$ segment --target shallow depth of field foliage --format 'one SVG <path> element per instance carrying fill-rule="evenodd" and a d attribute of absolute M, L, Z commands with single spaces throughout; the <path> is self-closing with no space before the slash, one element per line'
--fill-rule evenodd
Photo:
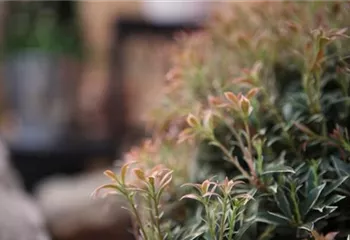
<path fill-rule="evenodd" d="M 105 172 L 112 180 L 111 184 L 101 187 L 125 196 L 127 209 L 134 215 L 134 232 L 138 239 L 155 240 L 169 239 L 173 240 L 198 239 L 218 240 L 227 239 L 247 240 L 312 239 L 321 240 L 350 239 L 350 178 L 350 139 L 349 135 L 350 119 L 350 48 L 347 27 L 350 22 L 350 3 L 345 1 L 329 2 L 282 2 L 226 3 L 220 6 L 208 21 L 204 30 L 193 34 L 176 36 L 178 42 L 173 54 L 173 67 L 166 77 L 163 102 L 149 116 L 149 125 L 155 135 L 140 146 L 132 149 L 125 159 L 126 163 L 118 175 L 109 170 Z"/>

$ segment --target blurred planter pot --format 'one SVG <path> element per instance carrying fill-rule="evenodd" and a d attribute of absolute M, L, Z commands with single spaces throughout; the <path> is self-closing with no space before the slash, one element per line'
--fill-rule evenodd
<path fill-rule="evenodd" d="M 155 24 L 167 25 L 170 24 L 188 24 L 199 23 L 203 21 L 209 12 L 212 5 L 212 3 L 205 1 L 190 1 L 186 2 L 178 1 L 180 2 L 172 1 L 142 1 L 142 13 L 145 19 L 150 21 Z"/>
<path fill-rule="evenodd" d="M 15 130 L 7 140 L 13 148 L 18 148 L 22 150 L 34 150 L 51 148 L 55 146 L 63 136 L 69 119 L 69 109 L 70 103 L 65 91 L 66 83 L 62 80 L 67 80 L 62 74 L 64 70 L 62 62 L 65 62 L 61 56 L 43 51 L 28 50 L 8 56 L 4 62 L 5 84 L 7 96 L 7 101 L 14 115 L 16 122 Z"/>

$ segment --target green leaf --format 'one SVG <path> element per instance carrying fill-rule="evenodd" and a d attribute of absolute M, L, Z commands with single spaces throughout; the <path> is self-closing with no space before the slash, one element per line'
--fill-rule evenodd
<path fill-rule="evenodd" d="M 202 202 L 202 200 L 198 195 L 194 194 L 189 194 L 182 196 L 180 199 L 180 201 L 184 199 L 191 199 L 196 200 L 200 202 Z"/>
<path fill-rule="evenodd" d="M 313 222 L 308 222 L 310 223 L 307 223 L 303 225 L 298 227 L 299 229 L 303 229 L 310 232 L 314 229 L 314 225 Z"/>
<path fill-rule="evenodd" d="M 340 201 L 346 197 L 338 194 L 336 194 L 334 195 L 325 201 L 324 205 L 329 206 Z"/>
<path fill-rule="evenodd" d="M 275 143 L 282 140 L 284 138 L 280 136 L 277 137 L 274 137 L 270 139 L 267 143 L 267 146 L 270 147 Z"/>
<path fill-rule="evenodd" d="M 319 176 L 315 176 L 314 171 L 310 168 L 309 172 L 307 174 L 308 178 L 306 179 L 305 186 L 305 191 L 306 197 L 316 186 L 317 188 L 318 183 L 316 178 L 320 177 Z"/>
<path fill-rule="evenodd" d="M 268 212 L 260 212 L 256 218 L 256 221 L 279 226 L 279 225 L 283 225 L 285 226 L 290 224 L 289 219 L 283 216 L 282 216 L 279 214 Z"/>
<path fill-rule="evenodd" d="M 301 208 L 301 213 L 305 216 L 312 208 L 316 203 L 320 196 L 322 191 L 324 188 L 326 184 L 326 183 L 321 184 L 323 185 L 317 186 L 317 187 L 312 189 L 307 197 L 303 203 L 302 201 Z"/>
<path fill-rule="evenodd" d="M 221 148 L 221 144 L 215 141 L 210 141 L 208 144 L 208 145 L 213 146 L 220 148 Z"/>
<path fill-rule="evenodd" d="M 332 206 L 332 204 L 336 203 L 345 198 L 345 196 L 340 195 L 337 194 L 333 195 L 333 196 L 318 204 L 316 205 L 318 206 L 313 207 L 313 209 L 319 211 L 319 212 L 323 212 L 326 207 L 328 207 Z"/>
<path fill-rule="evenodd" d="M 315 123 L 320 123 L 326 119 L 324 118 L 323 114 L 315 114 L 313 115 L 308 119 L 308 123 L 317 122 Z"/>
<path fill-rule="evenodd" d="M 345 176 L 343 177 L 338 180 L 333 182 L 325 187 L 324 191 L 322 195 L 325 196 L 329 195 L 331 193 L 339 187 L 344 181 L 348 179 L 349 176 Z"/>
<path fill-rule="evenodd" d="M 300 164 L 295 168 L 296 175 L 297 174 L 301 174 L 306 172 L 309 171 L 309 166 L 304 162 Z"/>
<path fill-rule="evenodd" d="M 323 212 L 315 211 L 310 212 L 306 218 L 306 220 L 305 222 L 315 223 L 325 218 L 330 214 L 336 210 L 337 208 L 338 207 L 330 206 L 326 206 Z"/>
<path fill-rule="evenodd" d="M 121 209 L 123 209 L 127 211 L 134 217 L 136 216 L 135 212 L 130 209 L 129 207 L 121 206 Z"/>
<path fill-rule="evenodd" d="M 311 171 L 309 168 L 308 170 L 302 173 L 299 172 L 297 175 L 297 178 L 298 182 L 303 183 L 307 183 L 305 184 L 309 183 L 310 179 Z M 304 190 L 307 191 L 307 189 Z"/>
<path fill-rule="evenodd" d="M 251 221 L 244 223 L 243 226 L 241 226 L 235 235 L 234 239 L 237 240 L 241 240 L 243 236 L 247 231 L 255 222 L 254 221 Z"/>
<path fill-rule="evenodd" d="M 349 164 L 347 164 L 341 160 L 333 156 L 332 155 L 331 159 L 336 170 L 338 174 L 338 175 L 343 176 L 349 176 L 350 174 L 350 168 Z"/>
<path fill-rule="evenodd" d="M 288 218 L 290 221 L 292 218 L 292 213 L 289 201 L 288 200 L 285 193 L 284 193 L 283 189 L 279 187 L 277 190 L 277 193 L 275 195 L 275 199 L 277 204 L 280 209 Z"/>
<path fill-rule="evenodd" d="M 276 173 L 295 173 L 294 169 L 290 167 L 283 165 L 276 165 L 271 167 L 270 167 L 264 170 L 264 171 L 261 175 L 271 174 Z"/>
<path fill-rule="evenodd" d="M 169 172 L 165 174 L 159 184 L 160 186 L 158 191 L 156 195 L 157 199 L 160 199 L 161 196 L 166 187 L 167 187 L 172 180 L 172 175 L 173 171 L 169 171 Z"/>
<path fill-rule="evenodd" d="M 273 184 L 269 186 L 268 185 L 268 190 L 274 192 L 272 193 L 277 193 L 278 188 L 278 184 L 276 183 Z"/>

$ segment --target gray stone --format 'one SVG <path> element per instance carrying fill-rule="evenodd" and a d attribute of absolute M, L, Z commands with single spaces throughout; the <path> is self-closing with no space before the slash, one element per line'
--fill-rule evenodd
<path fill-rule="evenodd" d="M 38 207 L 30 196 L 24 192 L 19 179 L 16 173 L 8 160 L 8 154 L 4 145 L 0 142 L 0 240 L 48 240 L 50 239 L 46 231 L 44 219 Z"/>
<path fill-rule="evenodd" d="M 131 232 L 131 225 L 130 218 L 126 210 L 122 209 L 122 201 L 117 196 L 112 196 L 105 198 L 100 198 L 92 199 L 91 194 L 98 186 L 110 182 L 103 174 L 103 170 L 88 173 L 84 173 L 78 176 L 66 177 L 55 177 L 45 181 L 37 187 L 36 195 L 39 203 L 42 208 L 51 231 L 56 238 L 64 240 L 76 240 L 80 239 L 85 240 L 97 240 L 101 239 L 106 240 L 114 240 L 118 239 L 123 240 L 133 239 Z"/>

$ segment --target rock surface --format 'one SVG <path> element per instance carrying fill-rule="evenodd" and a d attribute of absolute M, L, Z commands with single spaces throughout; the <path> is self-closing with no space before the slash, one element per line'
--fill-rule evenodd
<path fill-rule="evenodd" d="M 85 173 L 79 176 L 69 177 L 56 177 L 46 181 L 37 187 L 36 195 L 39 203 L 43 210 L 45 216 L 48 222 L 49 227 L 55 238 L 62 240 L 119 240 L 123 240 L 134 239 L 131 233 L 131 225 L 130 218 L 126 211 L 121 208 L 121 201 L 115 196 L 104 198 L 91 199 L 91 194 L 97 187 L 110 181 L 102 173 L 102 169 L 91 173 Z"/>
<path fill-rule="evenodd" d="M 44 219 L 38 207 L 30 196 L 25 193 L 18 178 L 16 173 L 8 161 L 8 154 L 6 149 L 0 140 L 0 240 L 49 240 L 50 238 L 46 231 Z"/>

